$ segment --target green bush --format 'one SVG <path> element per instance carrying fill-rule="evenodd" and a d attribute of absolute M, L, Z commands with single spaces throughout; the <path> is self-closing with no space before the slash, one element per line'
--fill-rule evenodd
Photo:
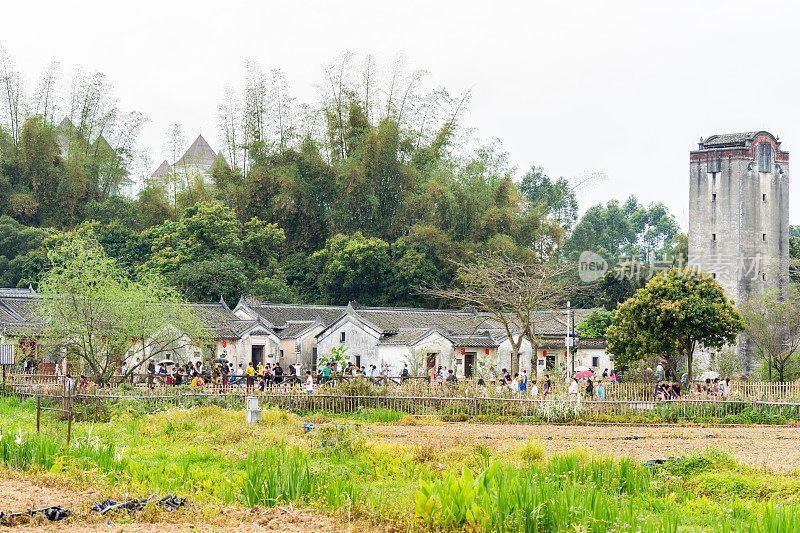
<path fill-rule="evenodd" d="M 305 500 L 312 494 L 316 482 L 310 471 L 308 461 L 298 448 L 287 449 L 282 447 L 268 448 L 251 452 L 245 461 L 245 477 L 242 488 L 242 498 L 245 504 L 251 507 L 256 505 L 267 506 L 273 506 L 283 503 Z"/>

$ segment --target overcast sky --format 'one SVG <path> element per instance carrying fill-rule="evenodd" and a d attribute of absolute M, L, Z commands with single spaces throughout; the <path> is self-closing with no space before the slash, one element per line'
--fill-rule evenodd
<path fill-rule="evenodd" d="M 18 2 L 0 7 L 0 39 L 33 90 L 39 73 L 50 60 L 60 61 L 66 77 L 77 67 L 106 73 L 122 109 L 140 111 L 150 119 L 140 138 L 156 164 L 163 158 L 164 137 L 170 124 L 181 123 L 188 138 L 201 133 L 218 149 L 217 109 L 226 84 L 240 85 L 246 57 L 257 61 L 265 69 L 282 68 L 298 100 L 315 100 L 324 65 L 344 51 L 373 55 L 386 65 L 401 51 L 410 66 L 430 71 L 430 81 L 454 92 L 472 89 L 472 100 L 465 120 L 482 140 L 499 139 L 521 172 L 532 164 L 543 165 L 549 175 L 575 178 L 589 172 L 603 172 L 608 178 L 580 192 L 581 208 L 633 194 L 646 203 L 663 200 L 675 214 L 682 227 L 687 228 L 689 152 L 702 135 L 766 129 L 779 136 L 790 153 L 800 142 L 800 71 L 795 63 L 800 44 L 800 8 L 797 2 L 599 1 L 507 2 L 379 1 L 211 2 L 143 1 L 120 3 L 106 2 Z M 796 191 L 791 202 L 791 223 L 800 223 L 800 191 Z"/>

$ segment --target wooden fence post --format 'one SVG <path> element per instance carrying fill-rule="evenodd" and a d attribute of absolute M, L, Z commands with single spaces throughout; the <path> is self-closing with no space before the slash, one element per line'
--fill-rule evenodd
<path fill-rule="evenodd" d="M 36 424 L 36 428 L 38 434 L 40 431 L 40 426 L 41 404 L 41 397 L 37 394 L 36 398 L 37 400 L 37 407 Z"/>
<path fill-rule="evenodd" d="M 73 413 L 72 408 L 72 404 L 71 401 L 69 405 L 68 418 L 68 422 L 67 441 L 67 445 L 71 444 L 70 443 L 71 437 L 71 429 Z"/>

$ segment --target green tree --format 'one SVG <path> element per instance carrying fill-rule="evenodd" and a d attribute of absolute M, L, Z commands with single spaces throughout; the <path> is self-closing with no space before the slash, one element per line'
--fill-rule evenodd
<path fill-rule="evenodd" d="M 613 312 L 600 309 L 595 309 L 584 318 L 576 328 L 581 336 L 589 338 L 600 338 L 605 337 L 606 332 L 612 321 Z"/>
<path fill-rule="evenodd" d="M 244 272 L 245 268 L 241 260 L 229 254 L 225 254 L 219 258 L 206 259 L 196 262 L 185 262 L 172 276 L 173 281 L 189 301 L 200 302 L 213 302 L 223 298 L 226 302 L 233 303 L 237 302 L 244 293 L 248 285 L 248 279 Z"/>
<path fill-rule="evenodd" d="M 671 255 L 673 250 L 673 242 L 679 230 L 678 224 L 662 203 L 655 203 L 643 208 L 635 197 L 631 196 L 622 205 L 616 200 L 611 200 L 604 206 L 600 204 L 590 207 L 579 221 L 565 246 L 566 256 L 576 257 L 583 251 L 593 251 L 610 261 L 626 255 L 630 260 L 634 259 L 648 261 L 662 260 L 662 256 Z"/>
<path fill-rule="evenodd" d="M 531 209 L 537 209 L 550 216 L 554 217 L 562 227 L 569 231 L 574 225 L 578 216 L 578 204 L 575 192 L 566 179 L 562 177 L 554 180 L 547 176 L 542 167 L 532 166 L 530 170 L 524 175 L 519 187 L 521 192 L 529 203 Z"/>
<path fill-rule="evenodd" d="M 285 237 L 282 229 L 253 217 L 243 225 L 231 209 L 218 202 L 200 202 L 186 209 L 183 218 L 177 221 L 167 221 L 163 225 L 150 228 L 139 239 L 150 244 L 153 253 L 140 268 L 141 273 L 152 270 L 162 275 L 186 291 L 187 296 L 205 301 L 216 301 L 222 295 L 235 301 L 257 281 L 261 288 L 268 287 L 274 278 L 280 286 L 283 276 L 278 267 L 278 255 L 283 248 Z M 130 251 L 137 252 L 143 247 L 139 245 Z"/>
<path fill-rule="evenodd" d="M 690 382 L 692 378 L 693 355 L 698 346 L 716 350 L 735 341 L 737 334 L 744 329 L 744 324 L 732 301 L 725 296 L 722 287 L 708 275 L 690 269 L 671 269 L 655 276 L 632 297 L 619 306 L 606 333 L 610 352 L 616 355 L 619 366 L 626 366 L 652 355 L 665 357 L 674 372 L 678 361 L 685 358 Z"/>
<path fill-rule="evenodd" d="M 165 190 L 159 185 L 151 182 L 138 193 L 138 202 L 143 218 L 143 227 L 149 227 L 159 225 L 174 218 L 174 210 L 170 204 Z"/>
<path fill-rule="evenodd" d="M 188 345 L 205 335 L 200 319 L 186 306 L 178 293 L 157 276 L 149 275 L 135 282 L 127 278 L 112 259 L 108 257 L 90 231 L 82 230 L 63 240 L 61 244 L 48 250 L 49 267 L 39 286 L 38 313 L 44 325 L 44 340 L 54 351 L 77 356 L 86 368 L 102 382 L 106 382 L 123 359 L 132 358 L 128 373 L 132 372 L 151 359 L 157 359 L 167 352 Z"/>
<path fill-rule="evenodd" d="M 43 247 L 50 237 L 56 234 L 56 230 L 34 228 L 23 225 L 7 215 L 2 215 L 0 219 L 0 287 L 26 287 L 30 284 L 37 286 L 39 273 L 44 269 L 43 259 L 44 251 Z"/>
<path fill-rule="evenodd" d="M 328 240 L 324 249 L 317 252 L 310 258 L 317 276 L 318 287 L 328 302 L 343 305 L 352 299 L 366 305 L 383 305 L 386 291 L 391 274 L 391 247 L 387 242 L 375 237 L 368 238 L 358 233 L 352 236 L 337 235 Z"/>
<path fill-rule="evenodd" d="M 796 355 L 800 347 L 800 295 L 796 286 L 791 286 L 783 296 L 775 289 L 767 289 L 761 294 L 745 301 L 740 307 L 745 326 L 745 333 L 766 367 L 768 377 L 771 381 L 774 375 L 780 381 L 788 381 L 796 376 L 798 363 Z"/>

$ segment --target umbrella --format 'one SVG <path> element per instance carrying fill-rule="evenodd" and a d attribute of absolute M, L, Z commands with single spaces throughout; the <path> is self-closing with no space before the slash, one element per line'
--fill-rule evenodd
<path fill-rule="evenodd" d="M 578 372 L 571 377 L 574 379 L 578 379 L 592 377 L 593 373 L 589 370 L 586 370 Z"/>
<path fill-rule="evenodd" d="M 175 362 L 173 360 L 169 359 L 164 359 L 156 363 L 162 366 L 173 364 L 175 364 Z"/>
<path fill-rule="evenodd" d="M 720 377 L 720 373 L 713 371 L 708 371 L 704 372 L 700 377 L 701 381 L 702 380 L 710 379 L 713 380 Z"/>
<path fill-rule="evenodd" d="M 576 373 L 577 372 L 588 371 L 591 371 L 590 367 L 586 366 L 579 366 L 575 368 Z"/>

